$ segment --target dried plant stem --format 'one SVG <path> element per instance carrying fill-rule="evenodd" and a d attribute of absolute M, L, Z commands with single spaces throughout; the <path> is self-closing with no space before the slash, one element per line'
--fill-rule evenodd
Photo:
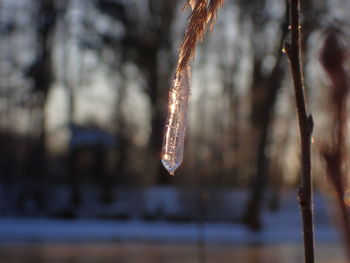
<path fill-rule="evenodd" d="M 301 183 L 299 187 L 298 194 L 302 217 L 304 241 L 304 247 L 305 263 L 314 263 L 314 236 L 313 213 L 311 166 L 311 139 L 313 128 L 313 120 L 312 116 L 308 114 L 306 104 L 305 94 L 301 64 L 301 43 L 300 34 L 301 30 L 300 23 L 300 0 L 290 0 L 289 4 L 290 16 L 291 38 L 291 43 L 286 43 L 284 48 L 289 58 L 290 64 L 294 85 L 296 101 L 300 132 L 301 140 L 301 154 L 302 170 Z"/>
<path fill-rule="evenodd" d="M 337 188 L 336 184 L 333 179 L 332 182 L 334 186 L 336 189 L 337 201 L 341 216 L 341 225 L 342 227 L 345 244 L 347 246 L 345 246 L 348 258 L 350 261 L 350 221 L 349 212 L 344 202 L 344 191 L 343 187 L 339 188 Z M 333 178 L 337 177 L 334 174 L 329 176 Z M 340 175 L 342 175 L 341 172 Z"/>
<path fill-rule="evenodd" d="M 190 63 L 190 62 L 194 57 L 197 43 L 203 41 L 204 36 L 206 31 L 209 24 L 212 30 L 216 19 L 218 10 L 223 6 L 225 0 L 187 0 L 187 1 L 184 7 L 185 9 L 189 7 L 193 10 L 189 18 L 189 22 L 186 31 L 183 41 L 180 47 L 180 49 L 176 71 L 178 73 L 185 69 Z"/>
<path fill-rule="evenodd" d="M 339 34 L 336 29 L 330 28 L 327 33 L 323 49 L 321 53 L 321 61 L 326 73 L 328 74 L 332 83 L 330 96 L 331 102 L 331 106 L 334 131 L 332 134 L 330 145 L 323 150 L 323 156 L 325 160 L 329 179 L 335 190 L 337 200 L 337 204 L 339 208 L 341 224 L 343 228 L 342 234 L 343 234 L 349 259 L 350 259 L 350 222 L 349 213 L 344 200 L 346 185 L 347 166 L 346 161 L 348 155 L 346 150 L 347 138 L 347 123 L 346 119 L 347 115 L 347 100 L 350 87 L 346 70 L 343 65 L 346 57 L 347 57 L 347 51 L 340 41 Z"/>
<path fill-rule="evenodd" d="M 326 162 L 328 176 L 335 190 L 337 202 L 339 208 L 341 224 L 348 257 L 350 260 L 350 221 L 349 212 L 344 201 L 345 189 L 345 180 L 346 174 L 343 168 L 344 164 L 346 155 L 344 147 L 346 144 L 346 101 L 348 88 L 346 82 L 342 82 L 346 85 L 341 88 L 346 91 L 341 98 L 334 102 L 334 106 L 335 110 L 334 115 L 335 135 L 336 136 L 333 140 L 333 146 L 324 151 L 324 158 Z M 340 88 L 335 86 L 334 86 L 333 89 Z M 343 70 L 343 76 L 346 76 Z"/>

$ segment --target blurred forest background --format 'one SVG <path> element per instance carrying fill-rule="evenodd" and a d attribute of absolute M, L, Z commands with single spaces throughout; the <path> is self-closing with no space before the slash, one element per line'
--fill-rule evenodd
<path fill-rule="evenodd" d="M 282 41 L 289 36 L 285 9 L 286 1 L 266 0 L 227 0 L 219 15 L 214 30 L 206 36 L 205 44 L 199 45 L 193 67 L 192 91 L 183 165 L 172 178 L 161 165 L 160 156 L 167 107 L 168 91 L 173 75 L 178 52 L 189 13 L 180 11 L 185 1 L 166 0 L 0 0 L 0 215 L 5 216 L 45 215 L 66 218 L 76 218 L 83 204 L 87 202 L 91 212 L 91 201 L 99 207 L 110 204 L 103 215 L 99 211 L 93 215 L 124 219 L 131 216 L 117 204 L 124 200 L 136 200 L 132 209 L 146 219 L 166 216 L 166 208 L 156 205 L 152 214 L 136 204 L 145 198 L 145 190 L 156 186 L 166 193 L 156 195 L 161 199 L 176 189 L 188 189 L 180 195 L 182 201 L 215 206 L 228 200 L 223 193 L 233 190 L 244 193 L 234 201 L 242 203 L 240 213 L 234 214 L 229 220 L 240 220 L 255 230 L 260 228 L 260 214 L 265 208 L 278 209 L 281 195 L 286 188 L 294 189 L 299 181 L 299 135 L 288 63 L 282 52 Z M 328 110 L 329 82 L 320 65 L 319 53 L 323 43 L 325 30 L 331 26 L 339 28 L 347 40 L 350 33 L 350 1 L 344 0 L 303 1 L 303 38 L 305 78 L 310 109 L 315 119 L 313 151 L 315 189 L 328 193 L 325 168 L 319 153 L 320 146 L 327 142 L 331 131 Z M 172 219 L 190 220 L 188 214 L 181 213 Z"/>

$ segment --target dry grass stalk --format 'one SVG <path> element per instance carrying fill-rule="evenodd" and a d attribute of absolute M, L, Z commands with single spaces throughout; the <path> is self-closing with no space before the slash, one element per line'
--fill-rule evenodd
<path fill-rule="evenodd" d="M 185 5 L 184 4 L 183 10 L 187 8 L 191 8 L 191 10 L 193 10 L 196 4 L 196 0 L 188 0 Z"/>
<path fill-rule="evenodd" d="M 183 8 L 191 8 L 192 12 L 189 18 L 189 23 L 187 27 L 184 39 L 180 47 L 178 62 L 176 72 L 178 73 L 187 67 L 194 56 L 197 42 L 202 41 L 206 32 L 208 25 L 212 28 L 216 20 L 217 12 L 224 2 L 224 0 L 211 0 L 208 5 L 208 0 L 188 0 Z"/>
<path fill-rule="evenodd" d="M 212 30 L 217 17 L 217 11 L 221 8 L 224 3 L 224 0 L 211 0 L 208 9 L 209 21 L 211 31 Z"/>
<path fill-rule="evenodd" d="M 332 28 L 327 31 L 323 48 L 320 55 L 320 59 L 323 67 L 331 81 L 331 108 L 334 131 L 332 134 L 331 142 L 329 146 L 323 148 L 322 152 L 326 165 L 328 178 L 336 191 L 338 207 L 340 212 L 343 232 L 349 259 L 350 259 L 350 220 L 349 213 L 344 200 L 346 185 L 346 178 L 347 172 L 346 161 L 347 157 L 346 144 L 347 139 L 346 137 L 347 131 L 346 127 L 347 123 L 346 121 L 347 109 L 346 105 L 350 86 L 348 81 L 348 77 L 343 66 L 347 56 L 347 52 L 344 43 L 340 42 L 339 33 L 336 29 Z"/>

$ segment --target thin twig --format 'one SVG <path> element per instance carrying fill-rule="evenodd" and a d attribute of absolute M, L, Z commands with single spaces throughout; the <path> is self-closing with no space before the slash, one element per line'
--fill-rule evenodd
<path fill-rule="evenodd" d="M 290 0 L 289 6 L 290 14 L 291 42 L 289 43 L 286 42 L 284 48 L 289 58 L 294 85 L 296 101 L 300 132 L 301 140 L 301 152 L 302 172 L 301 181 L 298 192 L 303 225 L 304 247 L 305 263 L 314 263 L 314 234 L 312 189 L 311 166 L 311 139 L 313 128 L 313 120 L 312 116 L 308 114 L 306 104 L 302 70 L 301 65 L 301 42 L 300 35 L 301 31 L 300 22 L 300 0 Z"/>

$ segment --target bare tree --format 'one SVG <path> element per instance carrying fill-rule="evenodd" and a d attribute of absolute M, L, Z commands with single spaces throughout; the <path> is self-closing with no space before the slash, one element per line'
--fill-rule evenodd
<path fill-rule="evenodd" d="M 33 100 L 33 107 L 38 108 L 40 122 L 38 127 L 39 131 L 38 138 L 35 139 L 35 143 L 29 145 L 28 150 L 26 164 L 27 162 L 27 176 L 31 178 L 37 178 L 37 183 L 39 184 L 43 184 L 46 176 L 47 164 L 45 122 L 46 124 L 45 109 L 47 100 L 47 96 L 53 80 L 52 54 L 53 46 L 53 36 L 56 23 L 57 12 L 54 0 L 37 0 L 37 19 L 36 30 L 37 46 L 35 59 L 27 71 L 27 77 L 31 78 L 33 83 L 33 92 L 35 100 Z M 37 195 L 40 203 L 44 202 L 44 185 L 41 186 L 41 188 Z"/>

